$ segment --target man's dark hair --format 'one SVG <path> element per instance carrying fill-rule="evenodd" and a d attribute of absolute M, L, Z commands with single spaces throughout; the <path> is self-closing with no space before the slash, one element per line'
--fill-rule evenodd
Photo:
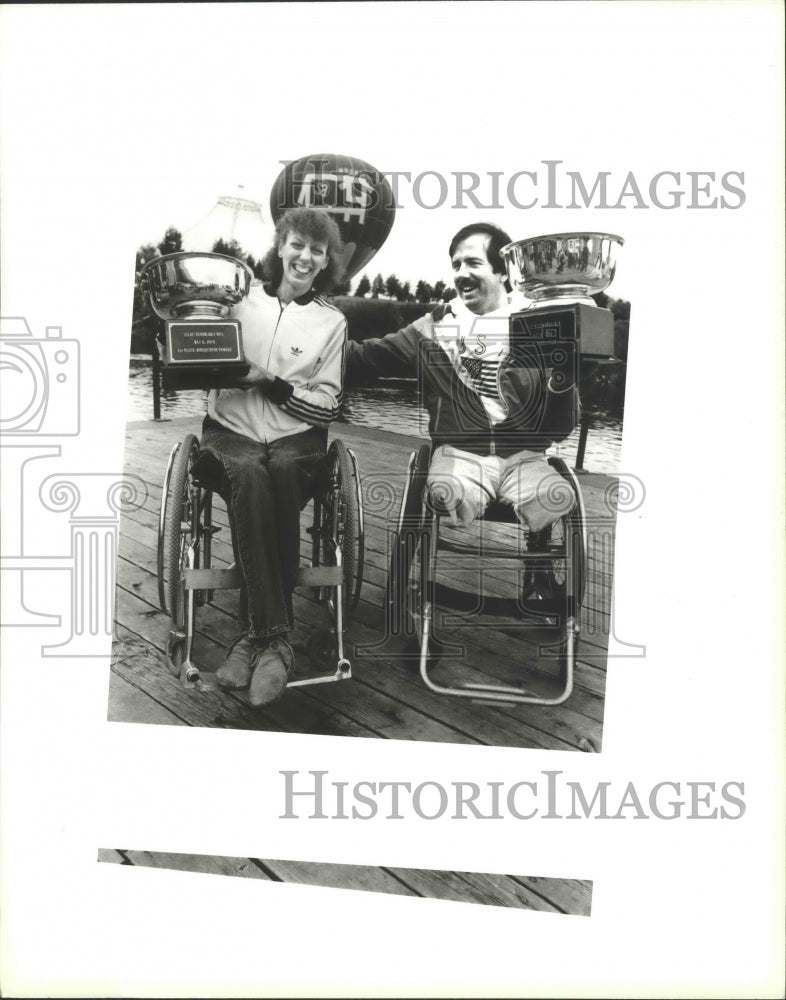
<path fill-rule="evenodd" d="M 487 248 L 487 258 L 494 272 L 507 275 L 507 269 L 500 253 L 501 248 L 512 241 L 511 237 L 502 229 L 491 223 L 479 222 L 467 225 L 457 232 L 450 243 L 449 256 L 452 260 L 455 250 L 459 243 L 471 236 L 477 234 L 488 235 L 490 239 Z"/>

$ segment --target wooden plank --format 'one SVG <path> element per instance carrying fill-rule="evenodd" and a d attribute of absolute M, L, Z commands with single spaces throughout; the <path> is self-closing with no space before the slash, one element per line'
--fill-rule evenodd
<path fill-rule="evenodd" d="M 284 860 L 280 859 L 257 859 L 257 862 L 283 882 L 402 895 L 416 895 L 413 891 L 383 868 L 367 866 L 320 862 Z"/>
<path fill-rule="evenodd" d="M 591 883 L 572 880 L 547 879 L 499 874 L 385 867 L 283 859 L 233 857 L 123 849 L 119 850 L 99 849 L 98 860 L 107 863 L 129 864 L 134 866 L 212 874 L 335 888 L 519 908 L 556 913 L 589 914 L 592 888 Z"/>
<path fill-rule="evenodd" d="M 514 875 L 510 877 L 551 902 L 553 906 L 563 913 L 590 916 L 591 910 L 593 885 L 592 881 L 587 880 L 565 879 Z"/>
<path fill-rule="evenodd" d="M 505 875 L 494 875 L 466 872 L 438 871 L 423 869 L 390 869 L 422 896 L 471 903 L 519 908 L 556 913 L 561 911 L 540 894 L 533 892 L 525 885 Z"/>
<path fill-rule="evenodd" d="M 109 849 L 99 848 L 97 852 L 97 858 L 98 862 L 105 863 L 126 864 L 128 863 L 122 854 L 115 850 Z"/>
<path fill-rule="evenodd" d="M 118 663 L 113 669 L 130 683 L 149 693 L 154 700 L 176 715 L 187 725 L 262 731 L 315 732 L 331 735 L 374 737 L 375 733 L 356 724 L 350 719 L 327 706 L 311 703 L 297 697 L 297 691 L 292 691 L 285 709 L 279 701 L 275 715 L 265 708 L 254 709 L 233 693 L 217 690 L 206 692 L 184 689 L 177 678 L 168 672 L 161 651 L 155 651 L 158 659 L 155 669 L 144 668 L 138 659 Z"/>
<path fill-rule="evenodd" d="M 110 677 L 107 720 L 112 722 L 141 723 L 172 725 L 185 725 L 184 721 L 152 698 L 148 692 L 133 685 L 123 678 L 116 670 L 112 669 Z"/>
<path fill-rule="evenodd" d="M 135 866 L 241 877 L 270 881 L 270 876 L 250 859 L 246 858 L 176 853 L 123 850 L 129 862 Z"/>

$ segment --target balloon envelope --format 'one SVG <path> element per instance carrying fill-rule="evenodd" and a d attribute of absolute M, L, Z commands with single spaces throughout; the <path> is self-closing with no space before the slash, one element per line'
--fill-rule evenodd
<path fill-rule="evenodd" d="M 319 153 L 306 156 L 286 165 L 274 182 L 270 201 L 271 215 L 276 223 L 288 208 L 309 207 L 328 211 L 338 224 L 345 246 L 344 263 L 346 277 L 352 277 L 367 265 L 386 240 L 394 222 L 396 207 L 390 185 L 380 172 L 361 159 L 336 154 Z"/>

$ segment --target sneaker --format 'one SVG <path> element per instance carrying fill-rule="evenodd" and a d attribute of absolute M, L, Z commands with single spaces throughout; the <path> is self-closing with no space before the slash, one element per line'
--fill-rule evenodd
<path fill-rule="evenodd" d="M 546 616 L 551 619 L 564 613 L 565 603 L 564 595 L 560 594 L 560 587 L 545 573 L 538 573 L 535 579 L 531 580 L 529 584 L 522 592 L 520 604 L 524 611 L 535 616 Z"/>
<path fill-rule="evenodd" d="M 249 689 L 249 701 L 255 707 L 263 706 L 277 699 L 286 688 L 288 678 L 294 667 L 294 653 L 288 642 L 281 638 L 275 638 L 266 646 L 254 654 L 254 669 Z"/>
<path fill-rule="evenodd" d="M 225 662 L 216 672 L 216 681 L 220 687 L 228 689 L 242 689 L 249 685 L 252 674 L 252 661 L 258 647 L 249 637 L 247 633 L 242 633 L 228 647 Z"/>

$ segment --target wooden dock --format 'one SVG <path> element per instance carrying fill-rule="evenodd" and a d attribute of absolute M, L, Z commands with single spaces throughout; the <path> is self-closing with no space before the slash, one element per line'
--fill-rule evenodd
<path fill-rule="evenodd" d="M 109 719 L 123 721 L 564 750 L 600 751 L 601 745 L 607 636 L 610 610 L 613 523 L 606 501 L 614 482 L 609 476 L 589 474 L 581 477 L 590 528 L 588 587 L 582 612 L 582 633 L 573 694 L 563 706 L 494 706 L 432 693 L 392 641 L 379 646 L 383 631 L 382 603 L 387 572 L 390 532 L 396 515 L 408 457 L 421 439 L 360 427 L 336 423 L 331 430 L 357 454 L 365 493 L 366 563 L 361 601 L 348 622 L 347 641 L 353 676 L 348 681 L 288 689 L 278 703 L 254 710 L 241 692 L 185 690 L 163 660 L 170 619 L 157 607 L 156 538 L 163 477 L 169 450 L 188 432 L 200 433 L 200 419 L 184 418 L 170 421 L 132 423 L 127 426 L 125 468 L 146 482 L 148 495 L 143 505 L 122 516 L 115 612 L 117 637 L 113 650 Z M 484 681 L 518 684 L 546 693 L 557 686 L 557 663 L 545 653 L 542 633 L 483 617 L 453 614 L 442 627 L 442 636 L 463 646 L 466 656 L 438 666 L 436 680 Z M 221 664 L 226 647 L 237 634 L 238 592 L 218 591 L 212 605 L 198 609 L 194 658 L 206 677 Z M 300 668 L 310 671 L 304 646 L 312 629 L 328 627 L 327 611 L 307 592 L 294 597 L 298 628 L 290 635 Z M 483 561 L 483 588 L 504 596 L 515 583 L 510 566 Z M 215 497 L 215 521 L 223 528 L 213 540 L 214 565 L 228 564 L 232 557 L 229 529 L 221 500 Z M 453 583 L 460 576 L 471 586 L 479 570 L 451 566 L 449 554 L 440 565 Z M 304 530 L 310 523 L 310 506 L 303 514 L 303 560 L 306 564 L 311 542 Z M 515 527 L 494 527 L 495 532 L 513 532 Z"/>
<path fill-rule="evenodd" d="M 582 633 L 573 694 L 565 704 L 553 708 L 496 706 L 431 693 L 392 641 L 379 646 L 383 633 L 383 598 L 389 554 L 389 535 L 396 518 L 409 453 L 423 442 L 417 438 L 337 423 L 331 430 L 357 454 L 365 494 L 366 564 L 361 601 L 348 623 L 347 639 L 353 677 L 343 682 L 287 689 L 279 702 L 254 710 L 241 692 L 187 689 L 168 670 L 163 652 L 171 623 L 158 606 L 156 543 L 162 482 L 169 450 L 189 432 L 200 434 L 201 420 L 185 418 L 170 421 L 132 423 L 127 426 L 125 468 L 146 483 L 146 500 L 121 518 L 115 611 L 116 639 L 113 646 L 108 717 L 111 721 L 225 728 L 593 752 L 601 749 L 614 522 L 607 503 L 615 481 L 607 476 L 589 474 L 581 477 L 590 528 L 588 587 L 582 612 Z M 99 861 L 302 883 L 584 915 L 590 913 L 592 886 L 589 881 L 537 878 L 527 874 L 489 875 L 480 873 L 392 869 L 274 859 L 208 857 L 106 848 L 99 852 Z M 466 655 L 449 666 L 454 680 L 507 682 L 547 692 L 558 683 L 555 660 L 541 654 L 542 637 L 530 628 L 513 630 L 495 619 L 455 615 L 442 630 L 443 637 L 463 645 Z M 237 635 L 238 592 L 223 591 L 198 612 L 194 658 L 206 678 L 221 664 L 227 644 Z M 294 597 L 298 629 L 290 636 L 301 668 L 309 671 L 305 644 L 312 629 L 328 627 L 327 611 L 308 592 Z M 483 560 L 483 589 L 506 597 L 519 581 L 510 579 L 511 565 Z M 214 519 L 221 528 L 213 543 L 214 565 L 228 565 L 233 555 L 223 502 L 214 498 Z M 450 582 L 477 586 L 478 567 L 454 566 L 440 555 L 441 571 Z M 310 506 L 302 516 L 302 558 L 306 565 L 310 553 Z M 516 532 L 514 526 L 493 526 L 492 533 Z"/>

